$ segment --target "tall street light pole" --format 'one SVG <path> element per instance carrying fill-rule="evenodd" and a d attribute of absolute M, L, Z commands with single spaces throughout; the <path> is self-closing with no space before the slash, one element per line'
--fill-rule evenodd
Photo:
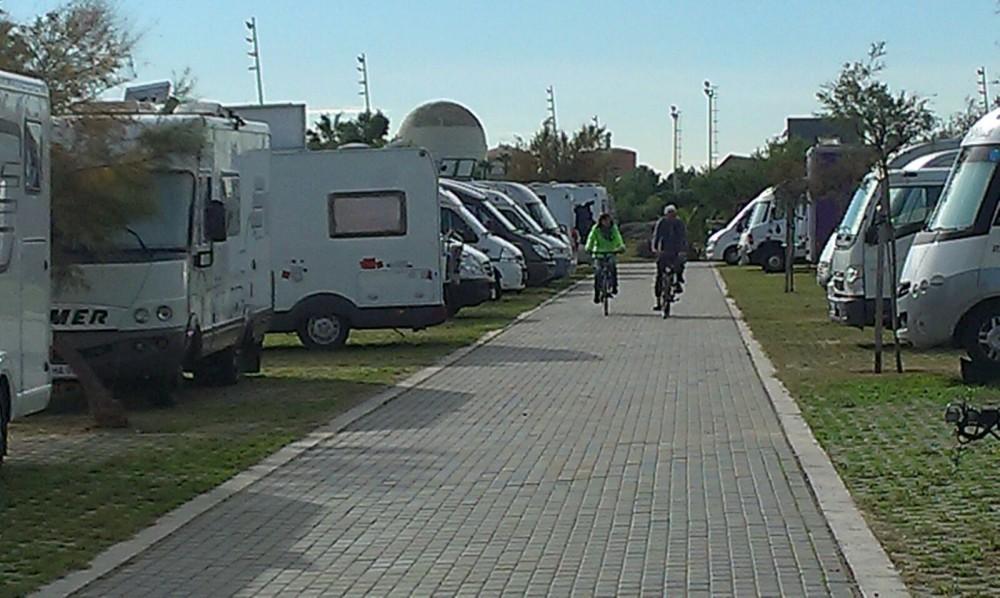
<path fill-rule="evenodd" d="M 245 40 L 250 44 L 251 49 L 248 53 L 255 63 L 249 67 L 249 71 L 256 71 L 256 79 L 258 100 L 259 104 L 263 105 L 264 101 L 259 44 L 257 28 L 255 17 L 251 17 L 245 24 L 250 34 Z"/>
<path fill-rule="evenodd" d="M 990 104 L 986 68 L 985 66 L 977 69 L 977 73 L 979 80 L 979 90 L 982 100 L 984 113 L 990 111 Z"/>
<path fill-rule="evenodd" d="M 708 101 L 708 171 L 714 170 L 715 152 L 714 142 L 715 128 L 715 100 L 717 93 L 717 87 L 712 85 L 707 79 L 704 83 L 704 92 Z"/>
<path fill-rule="evenodd" d="M 680 112 L 676 105 L 672 105 L 670 109 L 670 114 L 673 125 L 673 172 L 672 176 L 674 193 L 679 191 L 679 182 L 678 173 L 680 157 L 680 133 L 679 124 Z"/>
<path fill-rule="evenodd" d="M 357 69 L 361 78 L 359 82 L 361 89 L 358 94 L 364 97 L 366 113 L 371 113 L 371 109 L 369 83 L 368 75 L 366 54 L 362 52 L 357 58 L 358 64 Z"/>

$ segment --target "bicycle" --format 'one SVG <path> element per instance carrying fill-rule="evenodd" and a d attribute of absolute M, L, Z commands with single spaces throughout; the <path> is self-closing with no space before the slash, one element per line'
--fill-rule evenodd
<path fill-rule="evenodd" d="M 604 317 L 609 315 L 610 300 L 613 295 L 614 280 L 611 274 L 611 266 L 615 254 L 597 254 L 593 255 L 594 266 L 595 270 L 595 282 L 603 308 Z"/>
<path fill-rule="evenodd" d="M 677 273 L 671 266 L 666 267 L 660 293 L 661 295 L 660 299 L 663 319 L 669 318 L 671 311 L 671 304 L 677 301 L 677 295 L 675 291 L 678 284 Z"/>

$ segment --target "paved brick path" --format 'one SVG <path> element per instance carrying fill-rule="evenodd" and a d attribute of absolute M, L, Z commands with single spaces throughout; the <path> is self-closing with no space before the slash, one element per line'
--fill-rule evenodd
<path fill-rule="evenodd" d="M 709 269 L 692 267 L 688 290 L 669 322 L 650 311 L 650 269 L 623 266 L 623 293 L 605 320 L 584 288 L 565 296 L 424 383 L 195 520 L 130 563 L 84 590 L 87 595 L 364 595 L 486 595 L 504 593 L 515 595 L 853 595 L 855 588 L 767 400 Z"/>

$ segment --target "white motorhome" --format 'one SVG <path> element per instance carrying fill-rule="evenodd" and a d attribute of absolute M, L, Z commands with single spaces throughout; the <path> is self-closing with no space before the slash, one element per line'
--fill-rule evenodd
<path fill-rule="evenodd" d="M 271 332 L 296 332 L 304 345 L 314 349 L 332 349 L 344 344 L 351 329 L 402 328 L 418 330 L 441 323 L 447 319 L 444 290 L 437 170 L 428 152 L 420 148 L 397 147 L 380 149 L 356 148 L 325 151 L 302 150 L 272 153 L 273 196 L 272 200 L 273 252 L 275 275 L 275 314 Z"/>
<path fill-rule="evenodd" d="M 740 263 L 759 265 L 767 272 L 778 272 L 784 270 L 786 257 L 786 219 L 782 210 L 776 203 L 772 189 L 768 188 L 752 201 L 754 205 L 745 230 L 741 234 L 739 245 Z M 795 237 L 795 259 L 805 259 L 808 255 L 809 231 L 809 218 L 810 210 L 801 204 L 796 210 Z"/>
<path fill-rule="evenodd" d="M 203 135 L 203 145 L 197 155 L 176 158 L 153 173 L 149 199 L 156 212 L 126 225 L 110 247 L 97 252 L 85 247 L 71 252 L 82 281 L 55 289 L 51 318 L 55 336 L 76 347 L 95 373 L 109 384 L 140 382 L 154 400 L 167 402 L 182 370 L 193 372 L 196 381 L 211 384 L 234 384 L 243 372 L 259 370 L 262 341 L 272 313 L 272 285 L 266 212 L 269 180 L 269 133 L 267 125 L 244 121 L 215 103 L 183 103 L 168 114 L 164 107 L 131 102 L 90 105 L 86 115 L 56 120 L 57 134 L 70 136 L 78 125 L 75 119 L 113 119 L 126 127 L 124 144 L 134 144 L 146 132 L 167 127 L 184 127 Z M 54 354 L 56 378 L 73 378 L 75 373 Z M 87 209 L 87 197 L 75 198 L 82 210 Z"/>
<path fill-rule="evenodd" d="M 454 233 L 458 235 L 464 243 L 473 245 L 481 252 L 490 258 L 498 287 L 500 291 L 516 291 L 524 289 L 527 281 L 527 268 L 522 251 L 512 243 L 490 232 L 464 205 L 452 192 L 440 187 L 441 231 L 446 234 Z"/>
<path fill-rule="evenodd" d="M 572 235 L 573 239 L 579 244 L 580 240 L 575 228 L 574 199 L 573 195 L 565 185 L 558 183 L 531 183 L 529 187 L 545 205 L 560 227 Z"/>
<path fill-rule="evenodd" d="M 712 234 L 708 239 L 705 249 L 707 259 L 714 261 L 723 261 L 731 265 L 737 264 L 739 260 L 739 247 L 740 237 L 749 222 L 752 212 L 760 198 L 759 196 L 746 204 L 729 222 L 725 227 Z"/>
<path fill-rule="evenodd" d="M 48 91 L 44 83 L 0 71 L 0 296 L 3 300 L 0 304 L 0 463 L 8 448 L 8 423 L 13 419 L 44 409 L 49 402 L 51 387 L 49 366 L 50 332 L 48 314 L 50 302 L 50 191 L 49 158 L 51 131 Z"/>
<path fill-rule="evenodd" d="M 574 241 L 567 228 L 560 226 L 546 205 L 530 187 L 521 183 L 506 181 L 480 181 L 481 184 L 490 186 L 503 192 L 522 207 L 530 216 L 547 234 L 558 237 L 565 245 L 573 250 L 573 260 L 570 266 L 571 274 L 576 266 Z"/>
<path fill-rule="evenodd" d="M 924 230 L 916 235 L 903 267 L 898 289 L 901 337 L 919 348 L 953 344 L 964 348 L 975 364 L 996 370 L 1000 363 L 1000 222 L 997 217 L 1000 200 L 1000 177 L 997 172 L 1000 161 L 1000 108 L 982 117 L 965 137 L 940 199 Z"/>
<path fill-rule="evenodd" d="M 857 190 L 839 227 L 831 238 L 834 245 L 829 259 L 830 277 L 827 287 L 829 314 L 832 321 L 857 327 L 875 324 L 875 312 L 877 249 L 874 225 L 881 188 L 874 172 L 866 177 Z M 941 142 L 923 144 L 908 150 L 892 161 L 889 175 L 890 217 L 895 233 L 897 273 L 901 268 L 916 235 L 922 228 L 934 209 L 957 153 L 958 140 L 949 143 Z M 886 278 L 884 288 L 884 313 L 888 314 L 889 295 L 897 286 Z"/>

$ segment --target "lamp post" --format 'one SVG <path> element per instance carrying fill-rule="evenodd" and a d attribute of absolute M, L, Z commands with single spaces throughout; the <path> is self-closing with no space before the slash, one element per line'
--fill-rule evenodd
<path fill-rule="evenodd" d="M 704 92 L 708 101 L 708 170 L 710 171 L 714 169 L 715 150 L 714 146 L 715 126 L 714 128 L 715 108 L 715 99 L 717 95 L 717 87 L 711 84 L 710 80 L 704 80 Z"/>
<path fill-rule="evenodd" d="M 255 63 L 249 67 L 249 71 L 256 71 L 256 77 L 258 101 L 262 106 L 264 102 L 259 43 L 255 17 L 251 17 L 250 20 L 245 22 L 246 27 L 251 35 L 245 39 L 250 45 L 251 49 L 248 53 Z"/>
<path fill-rule="evenodd" d="M 673 125 L 673 167 L 672 172 L 673 188 L 674 192 L 679 191 L 679 184 L 678 173 L 680 149 L 679 124 L 680 112 L 676 105 L 672 105 L 670 109 L 670 114 Z"/>

